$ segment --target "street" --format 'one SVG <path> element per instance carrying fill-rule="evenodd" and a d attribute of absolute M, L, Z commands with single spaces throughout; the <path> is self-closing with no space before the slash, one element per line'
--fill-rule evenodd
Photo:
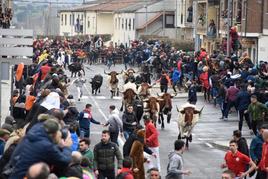
<path fill-rule="evenodd" d="M 214 145 L 216 143 L 228 143 L 232 136 L 232 131 L 237 129 L 238 121 L 234 111 L 230 116 L 229 121 L 223 121 L 219 119 L 220 115 L 219 109 L 215 108 L 213 104 L 204 103 L 203 97 L 198 97 L 197 107 L 200 109 L 205 106 L 200 120 L 194 128 L 193 137 L 193 141 L 189 146 L 189 150 L 185 151 L 184 156 L 185 169 L 191 170 L 192 174 L 185 178 L 194 179 L 211 179 L 220 178 L 222 170 L 220 166 L 223 161 L 225 152 Z M 119 109 L 121 105 L 121 96 L 110 99 L 110 92 L 107 85 L 107 75 L 104 74 L 104 70 L 109 71 L 105 65 L 93 65 L 93 66 L 85 65 L 86 73 L 85 77 L 87 81 L 85 86 L 83 89 L 83 96 L 81 101 L 77 101 L 77 107 L 79 111 L 84 110 L 85 104 L 89 103 L 93 105 L 93 118 L 104 123 L 107 120 L 109 105 L 115 105 Z M 173 150 L 173 144 L 178 135 L 177 118 L 177 113 L 176 106 L 180 107 L 182 105 L 186 102 L 185 93 L 183 96 L 179 93 L 173 100 L 172 120 L 170 124 L 166 124 L 166 128 L 163 130 L 158 126 L 159 131 L 161 168 L 161 175 L 163 178 L 166 174 L 166 169 L 168 162 L 168 153 Z M 91 96 L 90 78 L 96 74 L 100 74 L 104 76 L 103 84 L 101 88 L 101 93 L 95 96 Z M 95 144 L 100 141 L 100 134 L 104 127 L 92 124 L 91 127 L 91 148 L 93 149 Z M 74 85 L 69 88 L 69 93 L 73 95 L 77 100 L 77 91 Z M 111 70 L 115 70 L 119 72 L 124 69 L 124 65 L 111 66 Z M 243 134 L 246 138 L 251 138 L 250 134 L 245 124 L 244 123 Z M 122 75 L 120 75 L 119 80 L 122 87 Z M 119 141 L 121 148 L 123 143 L 123 142 L 122 138 Z M 156 91 L 161 91 L 158 89 L 152 89 L 153 93 Z"/>

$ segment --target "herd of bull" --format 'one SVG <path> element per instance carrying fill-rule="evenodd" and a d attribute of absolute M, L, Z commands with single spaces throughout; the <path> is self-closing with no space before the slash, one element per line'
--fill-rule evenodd
<path fill-rule="evenodd" d="M 155 95 L 151 95 L 151 89 L 155 84 L 150 85 L 150 79 L 143 78 L 139 75 L 135 77 L 133 73 L 137 73 L 132 69 L 128 69 L 127 71 L 115 72 L 117 71 L 112 71 L 108 73 L 104 70 L 104 75 L 108 75 L 108 79 L 107 84 L 110 90 L 111 94 L 111 98 L 118 96 L 121 92 L 122 96 L 122 103 L 120 111 L 123 111 L 128 105 L 132 105 L 136 116 L 139 123 L 144 113 L 150 116 L 156 126 L 157 122 L 161 125 L 161 129 L 165 128 L 165 115 L 167 119 L 167 123 L 170 123 L 172 111 L 172 98 L 178 94 L 163 93 Z M 187 104 L 180 109 L 177 106 L 177 110 L 179 114 L 178 127 L 179 125 L 179 133 L 178 138 L 185 138 L 187 147 L 188 147 L 188 141 L 192 141 L 192 130 L 194 126 L 197 122 L 200 114 L 202 110 L 198 111 L 194 105 Z M 90 82 L 93 96 L 98 94 L 96 93 L 100 93 L 100 89 L 103 83 L 103 77 L 101 74 L 97 74 L 92 78 Z M 123 79 L 124 83 L 121 90 L 119 90 L 119 75 L 123 75 Z"/>

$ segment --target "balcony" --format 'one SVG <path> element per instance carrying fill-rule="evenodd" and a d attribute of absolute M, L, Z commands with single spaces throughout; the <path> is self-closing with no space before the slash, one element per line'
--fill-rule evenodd
<path fill-rule="evenodd" d="M 207 30 L 206 19 L 204 15 L 200 15 L 198 19 L 197 28 L 197 32 L 198 34 L 202 34 L 205 35 Z"/>

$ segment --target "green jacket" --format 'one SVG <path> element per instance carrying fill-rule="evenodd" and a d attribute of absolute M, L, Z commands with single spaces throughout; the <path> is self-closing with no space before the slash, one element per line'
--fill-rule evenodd
<path fill-rule="evenodd" d="M 267 107 L 263 104 L 259 102 L 255 103 L 257 104 L 253 104 L 251 103 L 248 107 L 248 111 L 250 114 L 252 118 L 252 120 L 256 121 L 257 120 L 262 120 L 263 118 L 263 112 L 267 112 Z"/>
<path fill-rule="evenodd" d="M 95 167 L 94 162 L 94 157 L 93 153 L 89 148 L 87 151 L 83 152 L 81 152 L 83 156 L 87 157 L 89 159 L 90 163 L 89 167 L 92 171 Z"/>
<path fill-rule="evenodd" d="M 99 142 L 101 143 L 96 144 L 94 150 L 94 160 L 96 165 L 96 169 L 101 170 L 114 170 L 115 168 L 115 157 L 117 158 L 118 164 L 118 168 L 121 168 L 122 166 L 122 155 L 118 147 L 115 143 L 111 142 L 109 142 L 106 144 L 102 143 L 104 142 Z"/>

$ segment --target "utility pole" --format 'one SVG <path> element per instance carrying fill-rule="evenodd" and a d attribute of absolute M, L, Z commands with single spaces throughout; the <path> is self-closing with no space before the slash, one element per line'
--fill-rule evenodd
<path fill-rule="evenodd" d="M 231 56 L 230 55 L 230 51 L 231 47 L 230 44 L 231 46 L 230 41 L 230 30 L 232 23 L 231 25 L 231 21 L 232 15 L 231 17 L 232 12 L 231 14 L 232 8 L 232 0 L 228 0 L 228 5 L 227 16 L 228 20 L 227 29 L 227 57 Z"/>

